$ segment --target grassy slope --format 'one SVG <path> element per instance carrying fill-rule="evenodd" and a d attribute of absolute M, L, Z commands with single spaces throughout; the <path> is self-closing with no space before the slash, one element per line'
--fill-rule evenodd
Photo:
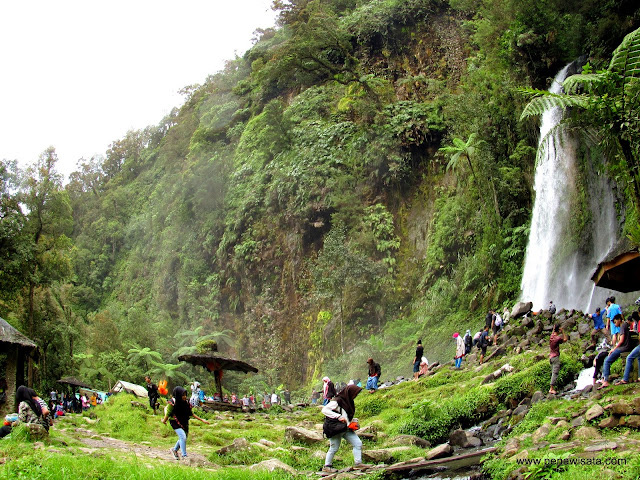
<path fill-rule="evenodd" d="M 498 358 L 481 367 L 470 363 L 458 372 L 446 366 L 435 374 L 418 382 L 407 382 L 372 395 L 364 392 L 357 399 L 357 414 L 363 426 L 372 425 L 378 432 L 377 442 L 365 441 L 364 449 L 391 447 L 397 434 L 417 434 L 435 443 L 445 441 L 451 428 L 472 426 L 537 390 L 548 388 L 549 368 L 544 346 L 521 354 Z M 80 416 L 70 417 L 56 424 L 44 446 L 37 446 L 19 430 L 12 438 L 0 441 L 0 457 L 7 462 L 0 466 L 0 475 L 4 478 L 69 478 L 83 476 L 98 478 L 177 478 L 193 467 L 181 466 L 169 461 L 116 450 L 84 450 L 80 435 L 74 428 L 88 429 L 97 433 L 166 451 L 175 441 L 174 432 L 159 422 L 160 417 L 130 406 L 131 397 L 121 394 L 94 410 L 99 422 L 91 425 Z M 255 472 L 243 467 L 274 457 L 302 472 L 309 473 L 321 467 L 326 447 L 325 442 L 314 447 L 296 448 L 283 437 L 286 425 L 317 425 L 323 420 L 316 406 L 290 413 L 274 409 L 267 415 L 255 414 L 250 422 L 244 414 L 204 414 L 212 423 L 211 427 L 193 420 L 187 448 L 193 454 L 200 454 L 217 467 L 205 466 L 197 469 L 199 478 L 226 479 L 256 478 L 261 479 L 292 478 L 283 472 Z M 534 432 L 550 416 L 558 416 L 571 420 L 574 413 L 582 411 L 596 401 L 605 406 L 618 397 L 630 402 L 640 389 L 632 385 L 608 389 L 602 398 L 546 401 L 536 404 L 509 437 L 520 437 L 520 450 L 528 449 L 530 459 L 581 455 L 584 445 L 575 447 L 567 452 L 550 451 L 547 447 L 541 447 L 525 434 Z M 594 478 L 603 473 L 601 465 L 575 465 L 566 467 L 531 467 L 532 478 L 541 478 L 550 473 L 552 478 Z M 628 464 L 606 467 L 623 478 L 638 478 L 640 463 L 631 453 L 618 450 L 595 454 L 601 459 L 611 458 L 624 459 Z M 267 449 L 252 446 L 246 450 L 222 456 L 215 453 L 219 447 L 230 444 L 237 437 L 245 437 L 250 443 L 265 439 L 276 443 L 276 447 Z M 561 383 L 569 382 L 581 367 L 577 361 L 578 345 L 564 347 Z M 519 467 L 513 458 L 501 459 L 497 456 L 485 463 L 485 467 L 497 478 L 504 478 Z M 625 442 L 640 439 L 638 431 L 623 428 L 602 431 L 604 438 Z M 514 372 L 488 385 L 481 385 L 483 378 L 507 362 L 516 368 Z M 352 462 L 350 448 L 343 445 L 336 459 L 336 466 L 349 466 Z M 401 461 L 424 455 L 424 450 L 413 447 L 399 456 Z M 553 428 L 544 441 L 557 444 L 560 431 Z M 618 361 L 612 373 L 619 373 L 622 366 Z M 504 446 L 509 439 L 504 439 L 498 446 Z M 600 419 L 590 422 L 596 426 Z"/>

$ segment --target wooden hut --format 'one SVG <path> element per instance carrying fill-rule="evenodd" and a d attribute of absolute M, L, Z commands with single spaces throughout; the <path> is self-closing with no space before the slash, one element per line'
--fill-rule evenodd
<path fill-rule="evenodd" d="M 5 401 L 0 404 L 0 415 L 3 416 L 16 411 L 15 397 L 16 387 L 25 383 L 25 361 L 27 357 L 35 352 L 37 348 L 36 344 L 8 323 L 4 319 L 0 318 L 0 351 L 5 352 L 6 356 L 5 376 L 4 381 L 6 382 L 5 395 Z M 27 384 L 31 383 L 29 378 Z"/>

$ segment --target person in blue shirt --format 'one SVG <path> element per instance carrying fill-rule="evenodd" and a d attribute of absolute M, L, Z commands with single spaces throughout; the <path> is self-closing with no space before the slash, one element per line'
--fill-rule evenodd
<path fill-rule="evenodd" d="M 594 324 L 594 328 L 591 333 L 592 346 L 596 346 L 597 339 L 600 334 L 604 334 L 605 326 L 602 313 L 600 307 L 597 307 L 594 314 L 588 314 L 589 318 L 593 319 Z"/>
<path fill-rule="evenodd" d="M 613 321 L 614 317 L 619 314 L 622 315 L 621 307 L 615 303 L 615 298 L 616 297 L 612 296 L 606 299 L 607 309 L 607 329 L 609 330 L 612 337 L 611 344 L 614 345 L 618 342 L 618 338 L 620 331 L 619 327 L 615 325 Z"/>

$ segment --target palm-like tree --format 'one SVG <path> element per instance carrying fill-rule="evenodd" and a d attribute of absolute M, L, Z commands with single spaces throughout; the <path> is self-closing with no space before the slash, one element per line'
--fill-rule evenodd
<path fill-rule="evenodd" d="M 479 187 L 475 171 L 473 166 L 472 159 L 476 154 L 480 146 L 485 142 L 478 137 L 477 133 L 472 133 L 465 142 L 463 139 L 455 137 L 452 140 L 453 145 L 446 146 L 439 149 L 438 151 L 451 156 L 445 170 L 458 170 L 462 161 L 465 159 L 472 175 L 473 180 L 482 199 L 482 193 Z M 494 183 L 492 179 L 489 179 L 489 184 L 492 190 L 494 206 L 496 217 L 499 222 L 501 217 Z"/>
<path fill-rule="evenodd" d="M 143 348 L 138 345 L 133 346 L 135 347 L 129 349 L 128 352 L 129 354 L 127 358 L 130 362 L 140 362 L 140 361 L 144 363 L 145 371 L 148 371 L 149 365 L 154 362 L 162 362 L 162 357 L 160 353 L 152 350 L 148 347 Z"/>

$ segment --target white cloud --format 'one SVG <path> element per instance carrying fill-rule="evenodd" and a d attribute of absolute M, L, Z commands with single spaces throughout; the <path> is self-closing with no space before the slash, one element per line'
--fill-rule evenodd
<path fill-rule="evenodd" d="M 0 147 L 0 158 L 17 160 L 23 165 L 33 163 L 48 146 L 54 145 L 60 160 L 58 169 L 67 175 L 74 170 L 78 159 L 104 153 L 109 143 L 121 137 L 130 129 L 138 129 L 157 124 L 173 107 L 181 104 L 182 98 L 177 92 L 184 86 L 203 82 L 207 76 L 223 68 L 224 62 L 244 53 L 251 45 L 252 31 L 273 26 L 275 13 L 269 9 L 273 0 L 183 0 L 179 2 L 162 0 L 112 0 L 108 2 L 68 0 L 25 0 L 0 3 Z"/>

